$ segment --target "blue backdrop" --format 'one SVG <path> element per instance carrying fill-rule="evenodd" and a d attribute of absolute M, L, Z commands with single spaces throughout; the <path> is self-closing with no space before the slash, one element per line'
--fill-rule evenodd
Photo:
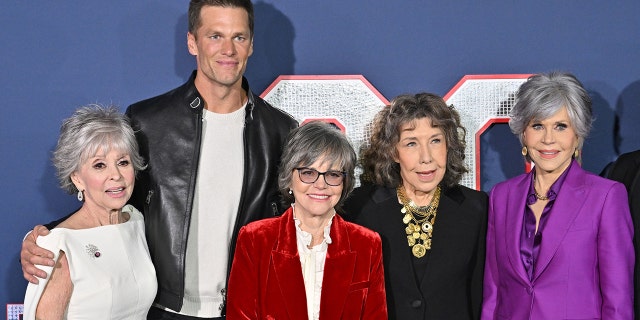
<path fill-rule="evenodd" d="M 363 74 L 388 100 L 401 93 L 428 91 L 443 95 L 465 74 L 512 74 L 533 73 L 560 69 L 575 73 L 592 95 L 597 121 L 583 152 L 585 168 L 597 173 L 620 153 L 640 149 L 640 33 L 640 2 L 636 0 L 607 1 L 470 1 L 380 0 L 358 1 L 332 0 L 317 1 L 295 0 L 255 1 L 256 29 L 254 51 L 246 74 L 254 91 L 259 94 L 280 74 Z M 0 303 L 21 303 L 26 285 L 20 270 L 19 251 L 23 235 L 34 225 L 55 219 L 75 209 L 78 204 L 74 196 L 67 195 L 58 188 L 49 159 L 57 138 L 60 122 L 79 106 L 90 103 L 116 104 L 123 110 L 128 104 L 166 91 L 183 83 L 195 65 L 186 48 L 187 0 L 157 1 L 140 0 L 82 1 L 35 1 L 5 1 L 0 10 L 0 85 L 2 93 L 0 123 L 0 197 L 3 208 L 0 235 L 2 240 L 0 268 L 4 285 L 0 293 Z M 513 138 L 503 128 L 489 131 L 491 141 Z M 516 174 L 510 169 L 494 168 L 491 174 L 499 180 Z M 519 154 L 518 145 L 508 152 Z"/>

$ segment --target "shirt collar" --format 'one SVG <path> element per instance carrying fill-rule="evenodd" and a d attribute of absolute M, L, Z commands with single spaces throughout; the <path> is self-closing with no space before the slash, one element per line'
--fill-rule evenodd
<path fill-rule="evenodd" d="M 293 217 L 296 229 L 296 233 L 301 239 L 307 248 L 311 243 L 312 239 L 312 235 L 305 231 L 300 228 L 301 221 L 295 216 L 295 207 L 293 203 L 292 205 L 294 212 Z M 332 240 L 330 236 L 330 230 L 335 213 L 334 213 L 325 227 L 323 237 L 323 242 L 319 246 L 327 245 L 332 243 Z"/>
<path fill-rule="evenodd" d="M 560 176 L 552 185 L 546 195 L 549 201 L 554 201 L 556 198 L 565 180 L 568 173 L 572 168 L 576 160 L 574 158 L 571 163 Z M 535 169 L 532 169 L 530 173 L 530 186 L 527 195 L 527 205 L 533 205 L 537 200 L 535 193 L 534 180 L 535 182 Z"/>

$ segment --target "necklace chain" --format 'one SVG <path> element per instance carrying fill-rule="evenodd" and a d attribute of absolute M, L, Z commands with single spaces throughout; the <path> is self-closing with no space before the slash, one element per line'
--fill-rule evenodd
<path fill-rule="evenodd" d="M 535 196 L 538 200 L 545 201 L 549 199 L 548 196 L 545 195 L 545 196 L 540 195 L 535 189 L 534 187 L 534 190 Z"/>
<path fill-rule="evenodd" d="M 535 195 L 535 197 L 539 200 L 544 201 L 549 200 L 548 196 L 545 194 L 544 196 L 538 193 L 535 187 L 536 178 L 534 176 L 534 183 L 533 187 Z"/>
<path fill-rule="evenodd" d="M 440 186 L 437 187 L 429 205 L 425 206 L 417 206 L 414 201 L 408 198 L 405 189 L 402 185 L 397 188 L 397 196 L 403 206 L 401 210 L 403 217 L 402 221 L 406 226 L 405 231 L 407 235 L 408 244 L 411 249 L 414 256 L 421 259 L 426 253 L 426 251 L 431 249 L 432 238 L 432 234 L 440 198 L 441 190 Z"/>

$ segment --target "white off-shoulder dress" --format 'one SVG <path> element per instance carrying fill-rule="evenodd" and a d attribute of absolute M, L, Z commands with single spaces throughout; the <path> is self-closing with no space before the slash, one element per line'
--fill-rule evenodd
<path fill-rule="evenodd" d="M 145 319 L 148 311 L 156 295 L 157 285 L 155 270 L 151 261 L 145 235 L 143 215 L 131 205 L 123 207 L 123 212 L 129 213 L 130 219 L 124 223 L 77 230 L 62 228 L 54 228 L 48 236 L 38 237 L 37 244 L 53 252 L 57 262 L 61 251 L 65 252 L 68 261 L 73 290 L 65 319 Z M 51 274 L 52 267 L 44 267 L 48 279 L 40 280 L 39 284 L 28 284 L 24 304 L 24 319 L 33 320 L 39 300 Z"/>

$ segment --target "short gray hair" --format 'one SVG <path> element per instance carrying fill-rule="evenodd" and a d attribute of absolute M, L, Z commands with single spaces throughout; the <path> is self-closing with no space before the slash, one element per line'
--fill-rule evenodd
<path fill-rule="evenodd" d="M 114 106 L 106 107 L 94 104 L 78 108 L 71 117 L 64 120 L 60 130 L 60 134 L 57 145 L 54 151 L 52 160 L 55 167 L 61 188 L 70 194 L 78 192 L 70 176 L 81 168 L 82 164 L 101 150 L 108 152 L 113 149 L 123 151 L 129 155 L 136 173 L 147 168 L 138 151 L 138 145 L 133 131 L 126 116 L 118 111 Z"/>
<path fill-rule="evenodd" d="M 543 120 L 552 116 L 562 108 L 566 107 L 570 121 L 576 132 L 579 141 L 578 148 L 581 149 L 584 141 L 590 132 L 593 121 L 591 99 L 581 83 L 573 74 L 561 72 L 553 72 L 533 75 L 524 83 L 520 87 L 516 95 L 515 104 L 511 111 L 511 117 L 509 123 L 512 132 L 517 136 L 523 146 L 523 133 L 530 122 L 534 120 Z"/>
<path fill-rule="evenodd" d="M 288 204 L 294 201 L 293 196 L 288 193 L 291 185 L 295 168 L 309 166 L 321 158 L 328 164 L 332 166 L 337 165 L 340 169 L 346 173 L 343 183 L 343 188 L 340 199 L 336 205 L 336 209 L 340 209 L 341 205 L 353 189 L 355 184 L 355 176 L 354 171 L 357 159 L 356 153 L 346 137 L 339 129 L 328 123 L 320 121 L 313 121 L 292 130 L 289 135 L 283 153 L 278 178 L 278 185 L 285 202 Z"/>

